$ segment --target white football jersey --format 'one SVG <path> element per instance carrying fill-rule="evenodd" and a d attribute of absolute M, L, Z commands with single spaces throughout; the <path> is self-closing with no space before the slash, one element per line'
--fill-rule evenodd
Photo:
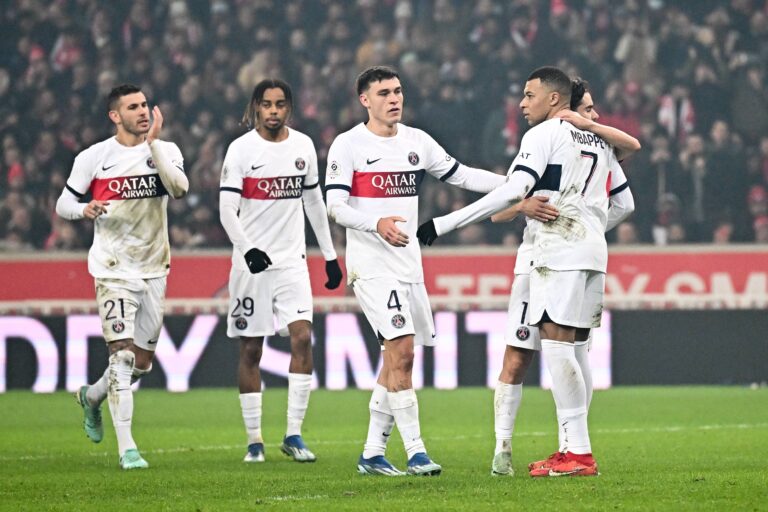
<path fill-rule="evenodd" d="M 569 123 L 559 119 L 550 119 L 530 129 L 523 137 L 519 153 L 513 161 L 509 172 L 529 172 L 537 181 L 531 193 L 550 197 L 549 202 L 559 210 L 559 217 L 554 221 L 544 223 L 534 220 L 529 221 L 528 226 L 532 247 L 531 268 L 549 268 L 555 270 L 591 270 L 605 272 L 607 265 L 607 247 L 605 233 L 608 205 L 609 170 L 618 166 L 613 147 L 598 136 L 586 131 L 579 130 Z"/>
<path fill-rule="evenodd" d="M 142 143 L 132 147 L 123 146 L 113 137 L 87 148 L 76 157 L 66 188 L 80 199 L 90 190 L 94 200 L 108 201 L 107 212 L 95 219 L 94 238 L 88 257 L 89 272 L 96 278 L 153 278 L 167 275 L 170 267 L 170 250 L 167 225 L 167 208 L 168 194 L 160 179 L 148 144 Z M 154 144 L 161 144 L 164 153 L 172 163 L 183 171 L 183 159 L 179 149 L 174 143 L 157 140 Z"/>
<path fill-rule="evenodd" d="M 289 128 L 289 135 L 285 140 L 278 142 L 268 141 L 252 130 L 233 141 L 227 151 L 222 170 L 220 186 L 222 191 L 229 191 L 241 194 L 239 217 L 243 229 L 256 248 L 266 252 L 272 262 L 269 270 L 306 263 L 305 224 L 302 197 L 303 190 L 319 186 L 316 151 L 312 140 L 304 134 Z M 234 247 L 232 261 L 234 267 L 241 270 L 249 270 L 240 250 Z"/>
<path fill-rule="evenodd" d="M 376 218 L 401 216 L 407 221 L 397 223 L 397 227 L 409 236 L 407 247 L 395 247 L 386 242 L 378 233 L 351 229 L 346 230 L 347 241 L 346 262 L 349 282 L 377 277 L 393 277 L 403 282 L 418 283 L 424 281 L 419 243 L 416 236 L 418 225 L 418 193 L 426 172 L 443 181 L 448 180 L 460 166 L 435 140 L 422 130 L 398 124 L 396 135 L 391 137 L 376 136 L 362 123 L 335 138 L 329 150 L 326 177 L 326 190 L 339 189 L 349 192 L 348 206 Z"/>
<path fill-rule="evenodd" d="M 533 230 L 542 225 L 540 221 L 534 225 L 533 220 L 526 217 L 526 227 L 523 232 L 522 241 L 517 251 L 514 275 L 525 274 L 529 274 L 533 266 Z M 621 166 L 614 156 L 613 160 L 610 164 L 609 175 L 606 185 L 606 190 L 610 203 L 611 197 L 621 192 L 629 186 L 628 181 L 624 172 Z M 529 195 L 543 195 L 537 191 Z"/>

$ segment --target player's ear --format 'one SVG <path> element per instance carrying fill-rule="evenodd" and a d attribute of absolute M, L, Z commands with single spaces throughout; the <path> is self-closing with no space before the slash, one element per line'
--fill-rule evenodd
<path fill-rule="evenodd" d="M 370 107 L 370 103 L 368 97 L 366 93 L 361 93 L 359 96 L 359 100 L 363 107 L 367 108 L 366 109 Z"/>
<path fill-rule="evenodd" d="M 120 124 L 121 120 L 119 114 L 116 110 L 111 110 L 109 111 L 108 112 L 108 116 L 111 121 L 116 125 Z"/>
<path fill-rule="evenodd" d="M 555 106 L 559 104 L 560 100 L 560 94 L 556 91 L 554 91 L 550 93 L 550 106 Z"/>

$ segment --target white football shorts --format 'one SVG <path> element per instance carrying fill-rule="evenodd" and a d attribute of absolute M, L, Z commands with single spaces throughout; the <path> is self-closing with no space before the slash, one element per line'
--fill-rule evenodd
<path fill-rule="evenodd" d="M 109 343 L 118 340 L 131 339 L 137 347 L 150 351 L 155 350 L 162 326 L 167 278 L 165 276 L 151 279 L 129 279 L 95 278 L 97 302 L 105 340 Z"/>
<path fill-rule="evenodd" d="M 546 268 L 537 268 L 530 273 L 530 324 L 537 325 L 541 320 L 545 311 L 551 320 L 560 325 L 581 328 L 595 328 L 600 326 L 603 307 L 603 299 L 605 280 L 605 273 L 590 270 L 556 271 Z"/>
<path fill-rule="evenodd" d="M 505 341 L 507 345 L 530 350 L 541 351 L 541 340 L 539 330 L 536 326 L 529 326 L 530 308 L 529 284 L 530 280 L 529 274 L 516 274 L 513 282 L 508 309 L 508 314 L 505 332 Z"/>
<path fill-rule="evenodd" d="M 428 297 L 424 283 L 408 283 L 390 278 L 373 278 L 371 279 L 359 279 L 353 282 L 353 289 L 363 312 L 380 341 L 391 340 L 406 335 L 415 335 L 414 345 L 435 346 L 435 331 L 432 313 Z"/>
<path fill-rule="evenodd" d="M 253 275 L 248 270 L 231 269 L 229 283 L 230 302 L 228 311 L 227 334 L 230 338 L 271 336 L 275 334 L 275 317 L 277 318 L 278 330 L 281 335 L 287 335 L 287 325 L 299 320 L 313 321 L 313 302 L 309 275 L 306 265 L 297 266 L 264 271 Z"/>

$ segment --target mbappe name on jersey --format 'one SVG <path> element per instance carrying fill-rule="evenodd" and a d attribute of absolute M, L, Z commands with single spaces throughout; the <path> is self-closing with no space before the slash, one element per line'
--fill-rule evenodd
<path fill-rule="evenodd" d="M 591 133 L 586 133 L 574 130 L 570 130 L 572 137 L 574 141 L 580 144 L 587 145 L 591 145 L 605 149 L 606 146 L 604 140 L 600 137 Z"/>

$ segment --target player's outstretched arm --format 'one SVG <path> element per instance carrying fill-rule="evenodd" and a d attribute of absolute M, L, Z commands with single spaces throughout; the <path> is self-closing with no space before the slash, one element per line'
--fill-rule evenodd
<path fill-rule="evenodd" d="M 147 135 L 147 142 L 150 148 L 153 160 L 155 162 L 161 181 L 170 194 L 177 199 L 184 197 L 188 191 L 189 186 L 189 182 L 183 170 L 180 154 L 175 158 L 171 158 L 157 142 L 163 123 L 163 116 L 159 109 L 156 105 L 153 109 L 153 115 L 154 121 Z"/>
<path fill-rule="evenodd" d="M 493 223 L 507 222 L 515 219 L 521 212 L 525 217 L 543 222 L 547 222 L 556 219 L 559 215 L 558 209 L 548 203 L 549 198 L 545 196 L 534 196 L 525 199 L 512 207 L 492 215 L 491 219 Z"/>
<path fill-rule="evenodd" d="M 612 145 L 615 149 L 617 159 L 622 160 L 640 150 L 641 146 L 639 140 L 622 130 L 592 121 L 571 110 L 564 110 L 557 113 L 557 117 L 564 119 L 579 129 L 589 131 L 599 136 Z"/>
<path fill-rule="evenodd" d="M 449 172 L 439 178 L 442 181 L 470 191 L 482 193 L 488 193 L 501 186 L 506 182 L 506 176 L 498 174 L 482 169 L 470 167 L 457 162 L 453 172 Z"/>
<path fill-rule="evenodd" d="M 438 237 L 449 232 L 484 219 L 523 200 L 535 183 L 535 178 L 526 172 L 513 172 L 506 183 L 477 201 L 447 215 L 436 218 L 421 225 L 417 231 L 417 236 L 421 242 L 429 245 Z M 418 235 L 420 230 L 423 236 Z M 432 223 L 432 228 L 428 225 Z"/>

